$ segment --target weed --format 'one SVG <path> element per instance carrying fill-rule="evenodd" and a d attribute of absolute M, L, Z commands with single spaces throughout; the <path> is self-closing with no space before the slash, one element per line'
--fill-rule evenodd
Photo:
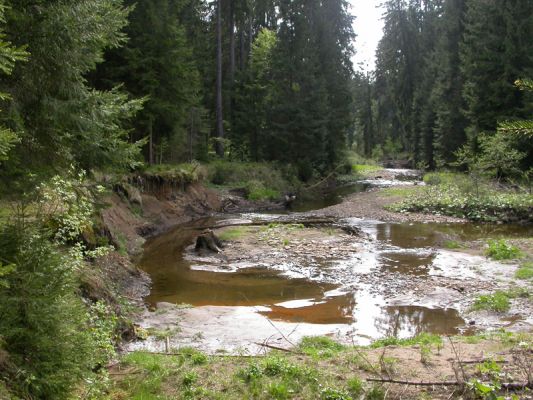
<path fill-rule="evenodd" d="M 529 280 L 533 279 L 533 262 L 529 262 L 522 264 L 515 274 L 515 278 L 525 280 Z"/>
<path fill-rule="evenodd" d="M 263 376 L 263 372 L 260 366 L 259 365 L 254 363 L 255 364 L 250 364 L 246 369 L 242 369 L 238 371 L 237 376 L 244 380 L 245 382 L 249 382 L 257 379 Z"/>
<path fill-rule="evenodd" d="M 499 364 L 494 360 L 487 360 L 482 363 L 477 365 L 477 368 L 480 374 L 487 375 L 492 378 L 498 378 L 498 377 L 501 372 L 501 368 Z"/>
<path fill-rule="evenodd" d="M 273 399 L 280 400 L 284 400 L 288 398 L 289 398 L 289 391 L 285 383 L 274 383 L 274 382 L 269 384 L 268 388 L 268 392 Z"/>
<path fill-rule="evenodd" d="M 366 393 L 365 398 L 365 400 L 383 400 L 385 397 L 385 393 L 384 389 L 380 386 L 379 385 L 375 385 Z"/>
<path fill-rule="evenodd" d="M 486 252 L 487 256 L 495 260 L 506 260 L 520 258 L 522 255 L 522 253 L 516 246 L 508 244 L 507 242 L 502 239 L 498 240 L 488 240 L 488 248 Z"/>
<path fill-rule="evenodd" d="M 421 363 L 426 364 L 426 365 L 430 363 L 432 354 L 431 350 L 431 346 L 425 344 L 421 344 L 420 347 L 420 359 Z"/>
<path fill-rule="evenodd" d="M 362 394 L 364 391 L 364 387 L 363 382 L 360 378 L 356 377 L 355 377 L 348 379 L 347 384 L 348 391 L 349 391 L 351 395 L 355 398 L 359 398 Z"/>
<path fill-rule="evenodd" d="M 335 389 L 329 388 L 324 388 L 321 392 L 321 399 L 324 400 L 352 400 L 352 398 L 347 392 Z"/>
<path fill-rule="evenodd" d="M 182 382 L 184 386 L 189 387 L 193 385 L 198 380 L 198 376 L 196 372 L 194 371 L 190 371 L 186 373 L 185 374 L 182 379 Z"/>
<path fill-rule="evenodd" d="M 479 296 L 475 301 L 471 309 L 475 311 L 485 310 L 499 312 L 507 312 L 510 308 L 510 303 L 508 295 L 502 291 L 498 291 L 493 294 Z"/>

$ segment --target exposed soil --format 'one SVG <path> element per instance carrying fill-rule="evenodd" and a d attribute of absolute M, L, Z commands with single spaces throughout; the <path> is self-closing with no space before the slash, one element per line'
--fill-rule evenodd
<path fill-rule="evenodd" d="M 393 196 L 386 194 L 379 188 L 375 188 L 363 193 L 357 193 L 347 196 L 344 201 L 340 204 L 332 206 L 313 212 L 313 214 L 340 218 L 345 218 L 354 217 L 377 220 L 385 222 L 396 222 L 400 223 L 407 222 L 436 222 L 440 223 L 461 222 L 467 222 L 466 220 L 448 216 L 442 216 L 418 213 L 398 213 L 386 210 L 385 207 L 401 200 L 400 196 Z"/>

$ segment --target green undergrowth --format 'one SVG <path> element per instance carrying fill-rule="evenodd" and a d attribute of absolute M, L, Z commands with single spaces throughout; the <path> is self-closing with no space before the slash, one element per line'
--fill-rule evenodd
<path fill-rule="evenodd" d="M 506 190 L 490 181 L 481 179 L 475 179 L 463 174 L 449 173 L 433 173 L 425 175 L 424 180 L 427 185 L 405 194 L 405 199 L 388 207 L 393 211 L 400 212 L 420 212 L 464 218 L 474 221 L 491 222 L 501 221 L 506 222 L 520 221 L 530 223 L 533 219 L 533 196 L 526 191 Z"/>

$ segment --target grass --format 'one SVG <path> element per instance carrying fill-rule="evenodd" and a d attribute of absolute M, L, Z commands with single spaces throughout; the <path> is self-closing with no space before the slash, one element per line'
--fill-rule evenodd
<path fill-rule="evenodd" d="M 515 278 L 523 280 L 532 280 L 533 278 L 533 262 L 526 262 L 528 263 L 523 263 L 517 270 L 515 274 Z"/>
<path fill-rule="evenodd" d="M 321 336 L 316 337 L 304 337 L 301 341 L 299 347 L 300 351 L 315 358 L 329 358 L 333 357 L 337 354 L 345 349 L 345 346 L 338 343 L 327 337 Z"/>
<path fill-rule="evenodd" d="M 240 239 L 246 235 L 251 231 L 250 227 L 245 227 L 240 226 L 232 228 L 231 228 L 223 230 L 223 231 L 218 234 L 219 239 L 223 240 L 224 241 L 235 241 Z"/>
<path fill-rule="evenodd" d="M 371 173 L 382 169 L 382 167 L 376 165 L 360 164 L 353 164 L 352 167 L 352 172 L 355 174 L 363 176 L 367 175 Z"/>
<path fill-rule="evenodd" d="M 497 240 L 488 240 L 488 248 L 486 252 L 487 256 L 495 260 L 508 260 L 520 258 L 523 255 L 519 248 L 506 242 L 505 240 L 501 239 Z"/>
<path fill-rule="evenodd" d="M 232 400 L 249 399 L 266 400 L 277 399 L 328 400 L 384 399 L 389 388 L 366 381 L 365 377 L 376 376 L 376 370 L 366 370 L 352 361 L 355 354 L 368 362 L 369 358 L 374 361 L 382 350 L 373 350 L 378 344 L 383 345 L 392 343 L 408 346 L 436 345 L 443 342 L 439 336 L 423 334 L 409 339 L 388 339 L 376 342 L 373 347 L 359 347 L 343 346 L 326 337 L 305 337 L 298 346 L 296 353 L 274 351 L 263 357 L 246 357 L 208 356 L 196 350 L 188 348 L 178 350 L 179 355 L 160 355 L 138 352 L 125 355 L 120 365 L 120 370 L 111 372 L 114 381 L 109 393 L 109 399 L 163 400 L 178 399 L 225 399 Z M 477 335 L 475 344 L 482 340 L 492 341 L 497 340 L 509 348 L 514 348 L 519 343 L 531 343 L 531 334 L 518 334 L 499 331 Z M 380 363 L 375 368 L 404 375 L 402 359 L 381 356 Z M 492 365 L 485 363 L 482 372 L 492 372 Z M 390 392 L 391 398 L 398 393 Z M 422 398 L 412 397 L 406 394 L 406 398 Z M 410 379 L 417 379 L 409 374 Z M 473 372 L 479 373 L 479 368 Z"/>
<path fill-rule="evenodd" d="M 378 340 L 372 343 L 370 347 L 373 348 L 379 348 L 389 346 L 401 346 L 426 345 L 431 345 L 442 346 L 443 342 L 442 338 L 438 335 L 431 334 L 427 333 L 422 333 L 413 337 L 401 339 L 396 337 L 390 337 Z"/>

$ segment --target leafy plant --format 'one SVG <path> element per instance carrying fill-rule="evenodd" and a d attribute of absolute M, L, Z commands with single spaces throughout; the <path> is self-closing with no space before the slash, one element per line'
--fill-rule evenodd
<path fill-rule="evenodd" d="M 510 304 L 509 297 L 504 291 L 498 291 L 493 294 L 479 296 L 475 301 L 472 307 L 472 310 L 477 311 L 482 310 L 486 310 L 498 312 L 507 312 L 510 308 Z"/>
<path fill-rule="evenodd" d="M 515 259 L 521 257 L 522 255 L 521 251 L 515 246 L 507 243 L 505 240 L 502 239 L 498 240 L 488 240 L 488 248 L 486 252 L 487 256 L 495 260 L 504 260 Z"/>

